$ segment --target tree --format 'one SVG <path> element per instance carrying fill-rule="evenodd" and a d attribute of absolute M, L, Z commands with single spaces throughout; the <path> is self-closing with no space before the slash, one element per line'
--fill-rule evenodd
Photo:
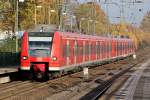
<path fill-rule="evenodd" d="M 1 30 L 5 30 L 9 31 L 10 30 L 14 31 L 15 21 L 15 13 L 13 8 L 13 4 L 12 6 L 8 0 L 3 0 L 1 1 L 0 2 L 0 8 L 1 12 L 0 12 L 3 17 L 2 18 L 0 21 Z"/>
<path fill-rule="evenodd" d="M 140 27 L 146 32 L 150 32 L 150 27 L 149 29 L 150 23 L 150 12 L 148 12 L 144 17 L 141 23 Z"/>
<path fill-rule="evenodd" d="M 23 30 L 25 30 L 33 26 L 34 24 L 34 16 L 35 18 L 34 13 L 34 3 L 30 1 L 26 1 L 22 3 L 19 3 L 19 28 Z"/>
<path fill-rule="evenodd" d="M 95 33 L 96 32 L 98 34 L 107 33 L 109 32 L 108 28 L 109 22 L 107 18 L 105 13 L 104 13 L 100 7 L 101 6 L 95 3 L 91 2 L 89 3 L 83 4 L 79 5 L 79 6 L 76 10 L 75 14 L 77 17 L 78 24 L 82 21 L 81 26 L 82 24 L 82 29 L 84 32 L 88 32 L 88 30 L 89 30 L 89 33 L 93 33 L 94 31 L 94 23 L 96 23 Z M 88 28 L 87 25 L 88 27 L 88 23 L 90 23 L 90 25 L 89 29 Z M 82 20 L 82 18 L 86 19 L 84 20 Z M 92 22 L 89 22 L 90 21 Z"/>
<path fill-rule="evenodd" d="M 142 41 L 147 44 L 150 44 L 150 27 L 149 29 L 150 23 L 150 10 L 144 17 L 141 23 L 140 27 L 143 31 L 142 34 L 143 40 Z"/>

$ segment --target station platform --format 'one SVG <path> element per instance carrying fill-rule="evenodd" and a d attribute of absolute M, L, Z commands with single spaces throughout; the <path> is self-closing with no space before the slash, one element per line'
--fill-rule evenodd
<path fill-rule="evenodd" d="M 18 67 L 20 66 L 8 66 L 2 67 L 4 66 L 0 66 L 0 74 L 4 74 L 8 73 L 17 72 L 18 71 Z"/>
<path fill-rule="evenodd" d="M 115 99 L 118 100 L 150 100 L 150 59 L 148 60 L 144 63 L 141 65 L 140 66 L 132 75 L 131 73 L 131 76 L 119 90 L 119 91 L 115 93 Z"/>

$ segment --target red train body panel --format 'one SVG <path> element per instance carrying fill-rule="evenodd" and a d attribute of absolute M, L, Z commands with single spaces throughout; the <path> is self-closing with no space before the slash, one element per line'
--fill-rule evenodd
<path fill-rule="evenodd" d="M 103 37 L 87 35 L 83 35 L 74 33 L 65 32 L 61 32 L 55 31 L 57 32 L 25 32 L 23 36 L 22 42 L 21 55 L 21 65 L 20 69 L 23 70 L 30 70 L 33 66 L 36 71 L 39 68 L 40 71 L 44 72 L 45 68 L 43 67 L 47 66 L 49 71 L 51 72 L 56 71 L 62 72 L 66 70 L 71 70 L 78 67 L 82 65 L 85 65 L 93 63 L 106 61 L 122 57 L 125 57 L 134 54 L 135 50 L 134 42 L 130 39 L 124 38 L 117 38 Z"/>

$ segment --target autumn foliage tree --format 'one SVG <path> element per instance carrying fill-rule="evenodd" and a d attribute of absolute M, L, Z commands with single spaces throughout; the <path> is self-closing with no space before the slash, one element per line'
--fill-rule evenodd
<path fill-rule="evenodd" d="M 148 12 L 144 17 L 141 23 L 140 27 L 143 31 L 142 34 L 143 42 L 150 45 L 150 12 Z"/>
<path fill-rule="evenodd" d="M 98 4 L 91 2 L 92 3 L 87 3 L 79 5 L 79 6 L 76 10 L 75 14 L 77 17 L 78 24 L 80 23 L 82 27 L 81 27 L 84 32 L 88 33 L 88 31 L 88 29 L 90 34 L 91 32 L 91 35 L 94 31 L 94 23 L 97 23 L 95 24 L 96 28 L 95 26 L 95 31 L 97 34 L 108 33 L 108 26 L 109 22 L 106 16 L 106 15 Z M 89 30 L 88 28 L 88 23 L 89 24 Z M 84 19 L 84 20 L 81 19 L 85 18 Z"/>

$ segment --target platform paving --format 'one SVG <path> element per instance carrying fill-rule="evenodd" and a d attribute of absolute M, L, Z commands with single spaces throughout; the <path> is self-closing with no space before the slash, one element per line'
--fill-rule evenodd
<path fill-rule="evenodd" d="M 0 74 L 4 74 L 8 73 L 17 72 L 18 70 L 18 66 L 7 66 L 3 67 L 5 66 L 0 66 Z"/>
<path fill-rule="evenodd" d="M 139 81 L 134 94 L 133 100 L 150 100 L 150 64 L 143 72 L 143 73 Z"/>
<path fill-rule="evenodd" d="M 148 60 L 144 63 L 141 65 L 140 66 L 131 76 L 126 82 L 119 90 L 115 95 L 115 99 L 118 100 L 150 100 L 150 59 Z"/>

